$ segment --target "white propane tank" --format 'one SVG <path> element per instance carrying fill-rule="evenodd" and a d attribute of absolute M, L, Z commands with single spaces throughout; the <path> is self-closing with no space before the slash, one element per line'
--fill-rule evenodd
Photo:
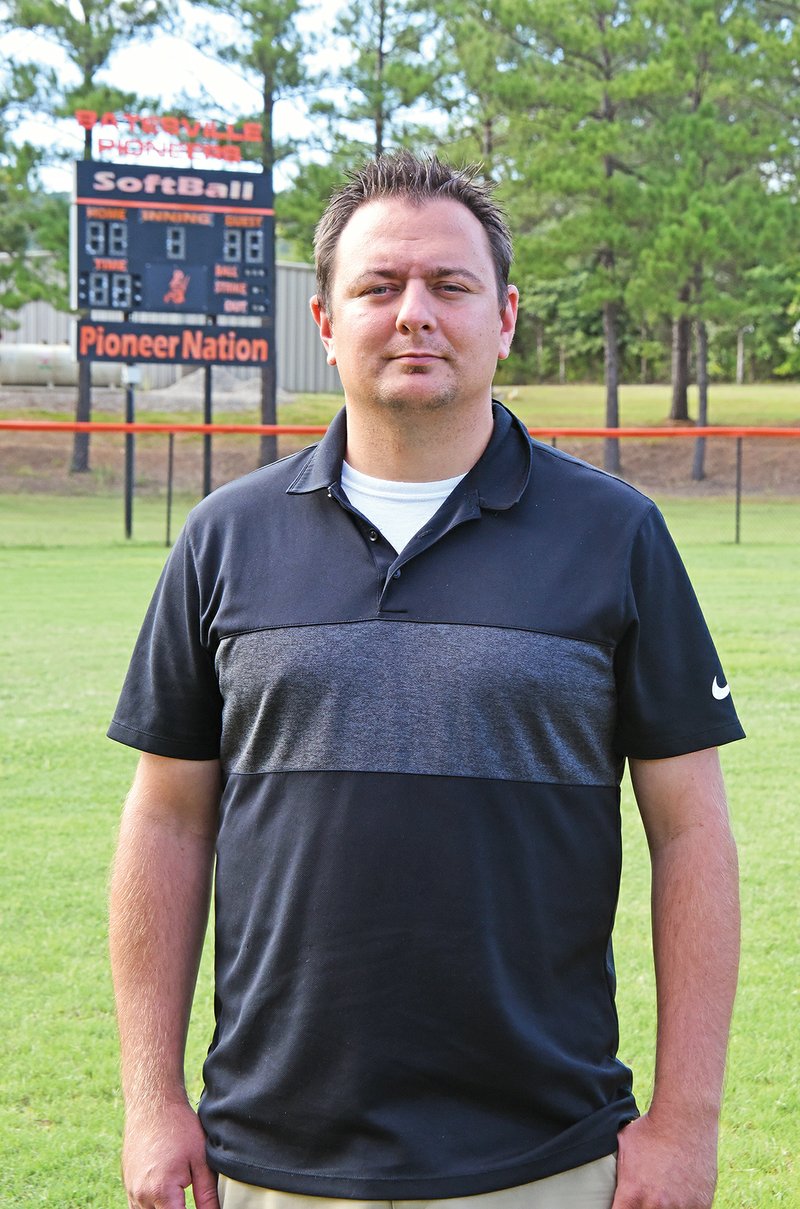
<path fill-rule="evenodd" d="M 25 344 L 0 341 L 0 385 L 11 386 L 43 385 L 48 386 L 75 386 L 78 380 L 78 365 L 70 344 Z M 100 386 L 116 386 L 120 384 L 122 365 L 115 363 L 95 363 L 92 367 L 92 384 Z"/>

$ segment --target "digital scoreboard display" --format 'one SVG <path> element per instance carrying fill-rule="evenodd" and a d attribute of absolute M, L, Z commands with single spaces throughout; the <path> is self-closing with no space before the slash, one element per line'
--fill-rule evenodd
<path fill-rule="evenodd" d="M 82 310 L 102 309 L 212 315 L 264 317 L 272 314 L 273 285 L 265 261 L 266 240 L 273 217 L 272 195 L 262 174 L 114 165 L 92 161 L 76 162 L 72 233 L 72 306 Z"/>

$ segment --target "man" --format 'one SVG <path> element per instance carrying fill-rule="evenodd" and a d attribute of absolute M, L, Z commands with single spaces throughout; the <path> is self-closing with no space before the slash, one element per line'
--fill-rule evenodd
<path fill-rule="evenodd" d="M 704 1209 L 713 1199 L 718 1112 L 737 957 L 736 865 L 715 746 L 742 736 L 722 671 L 682 567 L 654 506 L 629 486 L 530 440 L 522 426 L 490 397 L 496 360 L 509 354 L 518 296 L 508 281 L 511 246 L 502 217 L 475 175 L 401 153 L 364 167 L 333 200 L 317 231 L 318 292 L 311 305 L 329 359 L 340 371 L 346 405 L 320 444 L 217 491 L 195 510 L 171 556 L 148 613 L 110 734 L 144 752 L 124 814 L 112 889 L 111 945 L 120 1023 L 127 1116 L 123 1169 L 131 1207 L 177 1209 L 191 1183 L 197 1205 L 218 1209 L 326 1209 L 332 1200 L 383 1205 L 433 1201 L 479 1209 Z M 619 781 L 627 757 L 651 852 L 658 1023 L 656 1085 L 648 1114 L 639 1117 L 617 1045 L 611 936 L 620 874 Z M 216 1021 L 198 1119 L 185 1096 L 182 1066 L 186 1030 L 216 853 Z"/>

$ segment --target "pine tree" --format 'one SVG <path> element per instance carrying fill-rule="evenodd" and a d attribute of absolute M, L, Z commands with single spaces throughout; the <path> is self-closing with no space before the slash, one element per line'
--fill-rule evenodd
<path fill-rule="evenodd" d="M 414 106 L 424 99 L 430 104 L 434 102 L 440 71 L 431 51 L 437 23 L 431 6 L 418 2 L 403 3 L 398 0 L 352 0 L 338 15 L 334 28 L 335 37 L 349 45 L 350 54 L 330 81 L 341 97 L 327 106 L 327 111 L 350 141 L 363 143 L 367 154 L 380 156 L 394 145 L 420 139 L 420 131 L 412 115 Z"/>
<path fill-rule="evenodd" d="M 112 112 L 118 109 L 128 109 L 141 103 L 141 99 L 117 89 L 103 77 L 115 52 L 135 39 L 150 35 L 166 23 L 168 10 L 165 0 L 9 0 L 7 24 L 36 32 L 62 49 L 69 67 L 62 78 L 54 77 L 48 108 L 52 116 L 68 116 L 78 109 L 92 109 L 98 112 Z M 75 420 L 86 421 L 91 420 L 91 395 L 90 362 L 80 362 Z M 71 468 L 73 472 L 86 472 L 89 468 L 89 433 L 75 433 Z M 91 158 L 91 132 L 86 129 L 83 158 Z"/>
<path fill-rule="evenodd" d="M 312 259 L 313 233 L 333 190 L 341 184 L 348 170 L 360 167 L 365 160 L 401 145 L 422 146 L 436 144 L 436 135 L 418 118 L 421 104 L 433 109 L 440 102 L 443 69 L 435 50 L 439 22 L 431 7 L 423 3 L 400 4 L 395 0 L 358 0 L 339 12 L 327 41 L 328 61 L 341 63 L 318 76 L 313 82 L 317 95 L 309 107 L 315 130 L 304 145 L 305 154 L 295 168 L 291 184 L 275 199 L 279 233 L 304 260 Z"/>
<path fill-rule="evenodd" d="M 302 10 L 300 0 L 203 0 L 205 7 L 222 12 L 234 20 L 239 32 L 234 41 L 217 40 L 213 47 L 214 52 L 221 60 L 238 67 L 247 78 L 251 79 L 261 98 L 259 112 L 247 116 L 260 122 L 262 130 L 261 165 L 271 195 L 274 187 L 274 167 L 286 149 L 280 146 L 275 133 L 275 107 L 279 100 L 298 91 L 306 81 L 303 40 L 296 20 Z M 270 337 L 270 359 L 261 369 L 261 424 L 275 424 L 277 420 L 277 373 L 276 342 Z M 277 455 L 277 439 L 273 436 L 261 436 L 259 460 L 263 464 L 274 461 Z M 275 226 L 270 224 L 265 253 L 267 269 L 271 280 L 275 281 Z M 271 330 L 274 321 L 270 315 L 263 323 Z"/>
<path fill-rule="evenodd" d="M 782 205 L 783 183 L 773 158 L 789 140 L 793 116 L 791 63 L 796 55 L 796 32 L 785 16 L 775 20 L 777 6 L 750 0 L 735 0 L 722 6 L 714 0 L 643 0 L 659 30 L 661 84 L 651 103 L 652 121 L 647 128 L 646 176 L 651 226 L 627 292 L 628 303 L 649 315 L 669 313 L 673 321 L 672 420 L 688 420 L 689 343 L 691 324 L 695 323 L 699 424 L 708 421 L 708 387 L 709 325 L 731 323 L 743 304 L 743 283 L 749 270 L 783 255 L 773 215 Z M 693 477 L 704 477 L 704 443 L 697 444 Z"/>
<path fill-rule="evenodd" d="M 644 191 L 639 169 L 639 124 L 643 99 L 650 85 L 646 68 L 652 44 L 651 30 L 630 2 L 579 0 L 567 5 L 555 0 L 495 0 L 488 10 L 491 35 L 503 39 L 503 52 L 493 81 L 509 115 L 504 149 L 508 161 L 501 186 L 517 237 L 517 279 L 522 287 L 543 277 L 563 278 L 566 267 L 582 283 L 583 305 L 592 306 L 602 315 L 606 390 L 606 425 L 613 428 L 619 424 L 620 326 L 625 286 L 637 250 Z M 618 441 L 609 438 L 604 449 L 605 468 L 618 473 L 620 465 Z"/>

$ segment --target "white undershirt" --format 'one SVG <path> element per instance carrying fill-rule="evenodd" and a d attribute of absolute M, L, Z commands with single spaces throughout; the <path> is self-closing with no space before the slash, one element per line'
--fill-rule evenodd
<path fill-rule="evenodd" d="M 341 485 L 351 504 L 371 522 L 399 553 L 435 513 L 465 475 L 460 475 L 441 481 L 417 483 L 386 480 L 367 475 L 354 469 L 345 461 L 342 466 Z"/>

